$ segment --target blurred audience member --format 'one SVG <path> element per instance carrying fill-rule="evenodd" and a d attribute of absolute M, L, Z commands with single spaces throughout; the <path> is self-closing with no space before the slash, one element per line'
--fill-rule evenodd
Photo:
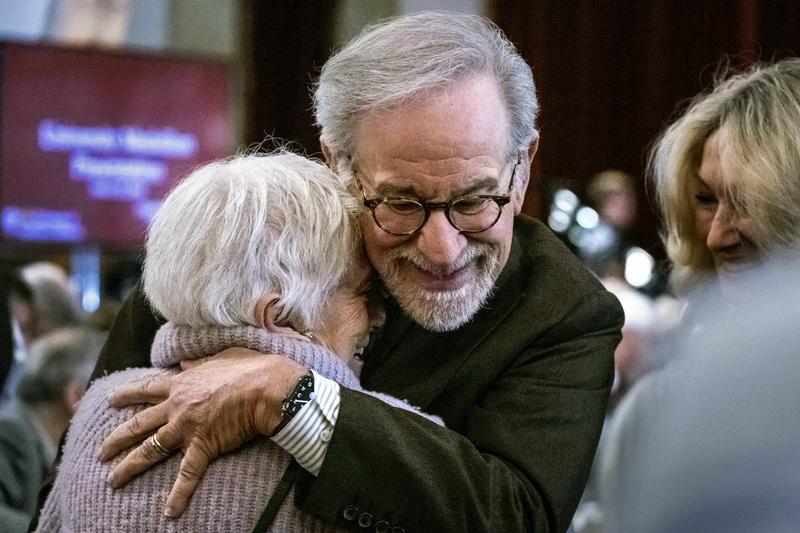
<path fill-rule="evenodd" d="M 800 238 L 800 59 L 794 58 L 768 66 L 760 66 L 718 82 L 710 94 L 699 97 L 676 123 L 667 129 L 655 146 L 650 166 L 665 227 L 664 238 L 669 257 L 674 262 L 673 281 L 677 291 L 692 291 L 684 318 L 684 334 L 676 336 L 675 351 L 681 355 L 663 371 L 652 374 L 638 383 L 618 409 L 603 456 L 601 478 L 608 511 L 608 531 L 709 531 L 712 523 L 718 531 L 734 531 L 721 509 L 742 513 L 742 503 L 767 502 L 755 490 L 770 483 L 776 462 L 760 465 L 750 473 L 753 482 L 742 485 L 749 456 L 764 451 L 771 461 L 777 458 L 764 442 L 763 450 L 743 449 L 739 461 L 724 462 L 735 457 L 736 442 L 726 443 L 729 456 L 720 451 L 719 470 L 704 472 L 717 476 L 728 468 L 739 468 L 737 482 L 712 480 L 708 494 L 690 478 L 698 456 L 714 453 L 712 443 L 721 444 L 720 435 L 729 435 L 734 442 L 739 436 L 771 428 L 776 436 L 793 431 L 797 423 L 788 424 L 781 409 L 765 411 L 737 409 L 755 398 L 746 368 L 756 366 L 741 352 L 740 345 L 752 349 L 751 357 L 761 357 L 763 349 L 751 346 L 750 338 L 772 351 L 756 383 L 785 371 L 796 378 L 796 367 L 784 364 L 786 344 L 768 345 L 764 330 L 774 328 L 763 321 L 764 313 L 789 329 L 796 329 L 777 308 L 797 301 L 775 291 L 759 311 L 756 296 L 763 290 L 763 264 L 783 257 L 782 262 L 797 262 Z M 660 510 L 674 522 L 661 522 L 636 508 L 645 494 L 655 495 L 664 490 Z M 682 440 L 683 455 L 675 453 L 672 468 L 650 468 L 651 477 L 639 475 L 645 464 L 663 462 L 665 449 Z M 692 510 L 667 497 L 676 478 L 682 480 L 683 498 L 695 500 Z M 761 408 L 798 405 L 789 398 L 769 395 L 759 398 Z M 699 448 L 694 456 L 685 446 L 691 427 Z M 796 286 L 796 276 L 780 278 L 786 291 Z M 766 531 L 767 521 L 756 523 L 742 531 Z M 737 307 L 755 307 L 757 315 L 736 311 Z M 686 410 L 674 408 L 685 396 L 696 403 L 681 404 Z M 673 476 L 680 469 L 685 469 L 686 478 Z M 787 510 L 775 500 L 777 514 Z M 738 412 L 734 426 L 724 426 Z M 702 424 L 691 418 L 703 413 Z M 705 412 L 720 418 L 705 420 Z M 707 412 L 702 406 L 719 403 Z M 724 485 L 736 490 L 723 494 Z"/>
<path fill-rule="evenodd" d="M 585 263 L 600 277 L 613 276 L 624 280 L 624 269 L 627 252 L 633 245 L 631 231 L 637 219 L 638 209 L 633 179 L 629 174 L 618 170 L 606 170 L 595 175 L 591 178 L 586 192 L 589 202 L 599 216 L 599 223 L 590 229 L 595 246 L 589 247 L 582 253 Z"/>
<path fill-rule="evenodd" d="M 84 318 L 71 289 L 66 272 L 58 266 L 47 262 L 31 263 L 20 269 L 18 278 L 15 274 L 7 279 L 11 281 L 9 299 L 12 318 L 12 331 L 19 331 L 15 342 L 14 357 L 11 361 L 10 368 L 3 383 L 1 400 L 12 398 L 21 373 L 28 347 L 37 339 L 58 328 L 80 326 Z"/>
<path fill-rule="evenodd" d="M 51 332 L 32 344 L 17 389 L 17 398 L 10 401 L 0 411 L 0 531 L 7 533 L 27 530 L 29 520 L 35 510 L 40 486 L 55 457 L 57 445 L 71 418 L 83 393 L 106 335 L 98 332 L 80 328 L 67 328 Z"/>
<path fill-rule="evenodd" d="M 617 254 L 624 253 L 632 244 L 631 234 L 638 215 L 638 205 L 634 183 L 632 176 L 620 170 L 607 170 L 594 175 L 591 179 L 586 192 L 589 201 L 597 211 L 602 221 L 612 229 L 615 237 Z"/>
<path fill-rule="evenodd" d="M 15 387 L 22 369 L 22 364 L 27 354 L 27 346 L 22 332 L 22 328 L 31 326 L 36 317 L 33 307 L 33 296 L 27 284 L 13 271 L 1 271 L 0 276 L 0 319 L 0 407 L 13 397 Z"/>
<path fill-rule="evenodd" d="M 595 533 L 601 531 L 603 517 L 602 508 L 599 502 L 599 459 L 604 448 L 607 434 L 607 423 L 614 410 L 631 386 L 642 376 L 654 367 L 656 358 L 656 342 L 660 329 L 658 325 L 659 315 L 655 302 L 647 296 L 637 291 L 623 280 L 615 277 L 608 277 L 602 280 L 605 287 L 619 299 L 625 314 L 625 321 L 622 331 L 622 338 L 614 352 L 615 374 L 608 407 L 608 413 L 588 482 L 573 518 L 572 527 L 576 533 Z"/>
<path fill-rule="evenodd" d="M 633 178 L 628 174 L 619 170 L 607 170 L 594 175 L 591 179 L 587 191 L 587 195 L 590 201 L 595 207 L 602 219 L 619 231 L 624 234 L 630 231 L 636 221 L 638 212 L 638 206 Z"/>
<path fill-rule="evenodd" d="M 625 394 L 638 379 L 654 367 L 656 361 L 657 309 L 652 299 L 637 291 L 623 280 L 615 277 L 609 277 L 602 280 L 605 287 L 619 299 L 625 313 L 625 321 L 622 331 L 622 340 L 614 351 L 615 369 L 615 377 L 608 409 L 613 410 Z"/>
<path fill-rule="evenodd" d="M 614 472 L 606 473 L 608 501 L 606 531 L 618 533 L 664 533 L 701 531 L 705 533 L 795 533 L 800 523 L 800 506 L 796 505 L 800 487 L 800 430 L 797 423 L 797 407 L 800 403 L 800 358 L 796 357 L 800 338 L 800 290 L 796 282 L 800 277 L 800 266 L 796 259 L 780 268 L 762 265 L 742 276 L 754 281 L 728 297 L 729 312 L 722 313 L 716 306 L 700 306 L 705 329 L 682 358 L 655 375 L 647 389 L 641 389 L 634 402 L 624 402 L 619 411 L 625 423 L 610 435 L 607 449 L 615 449 Z"/>
<path fill-rule="evenodd" d="M 33 294 L 33 310 L 36 316 L 29 327 L 23 327 L 23 333 L 27 342 L 30 343 L 38 337 L 58 328 L 80 325 L 84 317 L 73 290 L 70 285 L 67 274 L 62 268 L 54 264 L 45 262 L 28 264 L 20 270 L 22 278 L 29 286 Z"/>

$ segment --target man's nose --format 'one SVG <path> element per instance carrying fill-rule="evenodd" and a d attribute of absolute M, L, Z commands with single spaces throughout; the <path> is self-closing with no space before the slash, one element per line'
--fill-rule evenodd
<path fill-rule="evenodd" d="M 457 229 L 450 224 L 443 210 L 437 209 L 432 211 L 427 221 L 419 232 L 417 239 L 417 248 L 430 262 L 437 266 L 452 266 L 460 256 L 467 245 L 467 238 Z"/>
<path fill-rule="evenodd" d="M 707 247 L 712 251 L 724 249 L 736 245 L 742 241 L 736 223 L 736 216 L 727 205 L 721 202 L 716 211 L 712 220 L 706 242 Z"/>

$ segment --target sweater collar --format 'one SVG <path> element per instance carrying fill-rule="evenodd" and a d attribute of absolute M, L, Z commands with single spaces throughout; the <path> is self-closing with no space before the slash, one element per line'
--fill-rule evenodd
<path fill-rule="evenodd" d="M 245 348 L 265 354 L 269 353 L 283 355 L 303 365 L 313 369 L 326 377 L 347 386 L 357 385 L 358 379 L 344 361 L 325 348 L 305 339 L 272 333 L 264 329 L 247 326 L 221 327 L 217 326 L 191 327 L 167 322 L 157 332 L 151 348 L 151 362 L 154 367 L 167 368 L 177 365 L 182 361 L 197 359 L 214 355 L 228 348 L 235 347 Z"/>

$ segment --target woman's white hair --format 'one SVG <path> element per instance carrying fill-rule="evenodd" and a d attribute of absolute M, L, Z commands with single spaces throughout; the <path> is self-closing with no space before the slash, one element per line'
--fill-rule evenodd
<path fill-rule="evenodd" d="M 537 133 L 535 127 L 538 104 L 531 69 L 498 27 L 485 18 L 469 14 L 425 12 L 380 22 L 367 27 L 361 34 L 328 60 L 323 67 L 314 91 L 314 109 L 322 140 L 336 151 L 349 155 L 355 155 L 357 122 L 366 113 L 392 108 L 423 96 L 431 90 L 444 88 L 471 75 L 490 73 L 498 79 L 510 118 L 509 156 L 521 148 L 527 148 Z"/>
<path fill-rule="evenodd" d="M 719 133 L 721 167 L 727 192 L 736 211 L 753 223 L 755 244 L 768 255 L 796 246 L 800 240 L 800 59 L 792 58 L 769 65 L 755 65 L 748 70 L 719 80 L 710 93 L 698 96 L 685 113 L 662 134 L 651 153 L 649 169 L 664 224 L 663 238 L 667 252 L 674 265 L 673 284 L 679 290 L 687 290 L 713 272 L 714 263 L 706 244 L 697 234 L 694 225 L 694 183 L 701 165 L 705 141 L 715 132 Z"/>
<path fill-rule="evenodd" d="M 277 322 L 301 331 L 318 327 L 326 301 L 351 266 L 359 245 L 356 203 L 336 177 L 323 164 L 286 152 L 270 154 L 241 155 L 208 164 L 195 170 L 170 192 L 151 223 L 147 240 L 144 270 L 144 291 L 154 308 L 168 320 L 193 327 L 215 326 L 256 325 L 255 309 L 258 299 L 270 293 L 279 293 Z"/>

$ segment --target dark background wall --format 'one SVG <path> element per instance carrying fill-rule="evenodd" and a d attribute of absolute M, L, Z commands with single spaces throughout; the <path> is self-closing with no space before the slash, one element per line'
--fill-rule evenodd
<path fill-rule="evenodd" d="M 320 152 L 317 130 L 314 126 L 309 85 L 332 51 L 334 18 L 337 2 L 330 0 L 308 1 L 277 0 L 273 1 L 243 0 L 241 15 L 241 53 L 244 72 L 244 144 L 257 143 L 269 135 L 297 142 L 310 155 Z"/>
<path fill-rule="evenodd" d="M 494 5 L 492 18 L 503 28 L 533 68 L 541 103 L 540 127 L 541 143 L 535 166 L 536 181 L 526 201 L 526 209 L 540 216 L 543 196 L 552 184 L 563 181 L 581 194 L 592 174 L 612 167 L 624 170 L 638 178 L 641 220 L 637 238 L 659 256 L 656 217 L 648 207 L 643 177 L 648 149 L 655 137 L 698 91 L 708 87 L 723 64 L 740 67 L 758 59 L 765 60 L 800 54 L 800 2 L 790 0 L 626 1 L 596 0 L 498 0 Z"/>

